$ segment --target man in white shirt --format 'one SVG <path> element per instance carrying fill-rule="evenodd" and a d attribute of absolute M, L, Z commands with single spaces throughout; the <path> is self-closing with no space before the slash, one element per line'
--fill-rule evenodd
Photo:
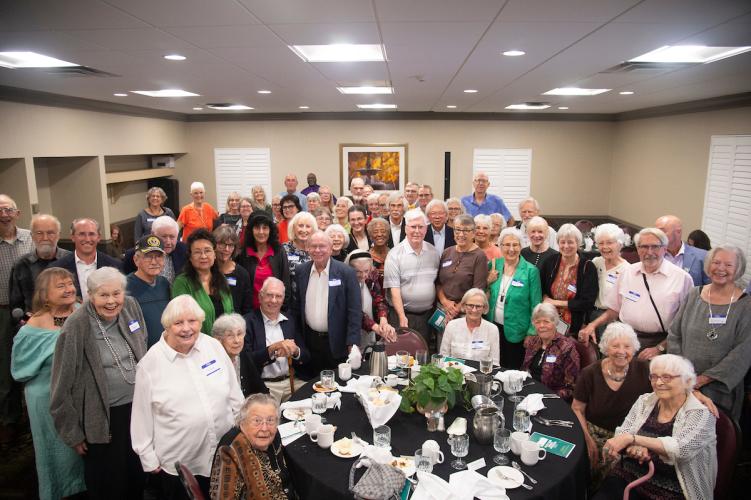
<path fill-rule="evenodd" d="M 388 201 L 389 211 L 389 215 L 388 219 L 390 227 L 388 246 L 390 248 L 394 247 L 405 238 L 404 219 L 404 214 L 407 210 L 407 201 L 400 193 L 395 193 L 390 196 Z"/>
<path fill-rule="evenodd" d="M 705 250 L 685 244 L 682 239 L 682 223 L 680 219 L 673 215 L 666 215 L 658 218 L 655 223 L 655 227 L 663 231 L 668 238 L 667 251 L 665 255 L 665 259 L 679 267 L 688 273 L 692 278 L 695 286 L 707 284 L 711 281 L 704 271 L 704 263 L 707 253 Z"/>
<path fill-rule="evenodd" d="M 446 203 L 441 200 L 432 200 L 427 204 L 425 213 L 430 221 L 425 237 L 425 241 L 433 245 L 441 256 L 445 249 L 455 245 L 454 234 L 453 229 L 447 225 L 448 215 L 448 209 Z"/>

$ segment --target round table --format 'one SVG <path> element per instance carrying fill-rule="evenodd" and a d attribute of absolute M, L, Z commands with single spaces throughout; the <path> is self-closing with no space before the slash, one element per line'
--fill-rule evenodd
<path fill-rule="evenodd" d="M 523 470 L 538 481 L 531 491 L 520 487 L 506 491 L 511 500 L 534 499 L 566 500 L 585 497 L 588 480 L 588 461 L 585 441 L 577 420 L 569 404 L 560 399 L 544 399 L 546 409 L 541 413 L 543 417 L 575 421 L 573 428 L 543 426 L 533 421 L 532 432 L 538 432 L 563 439 L 576 445 L 567 459 L 549 453 L 545 459 L 530 467 L 522 464 Z M 287 463 L 293 475 L 297 491 L 302 499 L 353 499 L 348 487 L 350 469 L 357 459 L 345 459 L 334 456 L 329 449 L 323 449 L 304 435 L 286 447 Z M 433 473 L 447 481 L 451 473 L 456 472 L 449 464 L 453 459 L 445 432 L 428 432 L 425 417 L 418 413 L 406 414 L 398 410 L 387 424 L 392 432 L 391 443 L 393 456 L 412 456 L 425 440 L 431 439 L 438 442 L 444 455 L 444 463 L 434 465 Z M 336 426 L 335 440 L 351 436 L 352 432 L 369 442 L 373 443 L 373 431 L 362 406 L 352 393 L 342 393 L 341 410 L 329 409 L 324 415 L 328 423 Z M 475 440 L 471 430 L 473 412 L 467 412 L 458 403 L 445 417 L 447 428 L 456 417 L 467 418 L 470 437 L 469 454 L 463 459 L 468 462 L 484 457 L 487 466 L 476 471 L 484 476 L 495 464 L 491 458 L 497 454 L 491 445 L 481 445 Z M 309 398 L 313 394 L 313 379 L 293 395 L 292 400 Z M 524 388 L 520 394 L 552 392 L 542 384 L 536 382 Z M 513 405 L 507 398 L 503 407 L 507 428 L 511 429 Z M 520 463 L 519 457 L 509 452 L 506 456 Z"/>

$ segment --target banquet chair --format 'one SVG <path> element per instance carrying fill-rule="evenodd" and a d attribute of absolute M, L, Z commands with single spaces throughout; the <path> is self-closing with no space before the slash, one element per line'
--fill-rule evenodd
<path fill-rule="evenodd" d="M 594 343 L 590 342 L 586 345 L 578 340 L 574 340 L 575 346 L 580 359 L 580 370 L 582 370 L 586 367 L 594 363 L 598 358 L 597 350 Z"/>
<path fill-rule="evenodd" d="M 596 225 L 592 221 L 585 219 L 577 221 L 574 225 L 583 233 L 581 234 L 591 233 Z"/>
<path fill-rule="evenodd" d="M 206 500 L 195 477 L 189 469 L 178 461 L 175 464 L 175 468 L 180 479 L 186 491 L 187 496 L 191 500 Z"/>
<path fill-rule="evenodd" d="M 409 352 L 411 356 L 415 356 L 415 352 L 418 350 L 428 350 L 428 346 L 422 336 L 414 330 L 404 327 L 396 328 L 397 339 L 394 343 L 385 343 L 386 353 L 387 356 L 395 355 L 397 351 L 403 350 Z"/>
<path fill-rule="evenodd" d="M 714 498 L 725 498 L 730 494 L 732 489 L 733 475 L 742 447 L 742 438 L 740 429 L 737 423 L 723 411 L 719 410 L 719 417 L 716 422 L 717 450 L 717 462 L 718 468 L 714 492 Z"/>

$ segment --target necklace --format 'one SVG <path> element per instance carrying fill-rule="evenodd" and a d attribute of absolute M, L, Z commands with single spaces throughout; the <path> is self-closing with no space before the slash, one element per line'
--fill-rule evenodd
<path fill-rule="evenodd" d="M 133 353 L 127 341 L 125 343 L 130 364 L 130 368 L 124 366 L 119 356 L 113 346 L 109 337 L 107 336 L 106 331 L 97 314 L 93 313 L 94 318 L 112 355 L 116 365 L 118 368 L 125 382 L 130 385 L 135 385 L 135 373 L 130 381 L 126 375 L 125 371 L 130 371 L 134 372 L 136 363 L 135 362 Z"/>
<path fill-rule="evenodd" d="M 609 365 L 605 367 L 606 371 L 607 377 L 611 380 L 615 382 L 622 382 L 626 378 L 628 371 L 628 366 L 626 367 L 622 376 L 613 375 L 613 374 L 610 369 L 610 363 L 607 364 Z"/>
<path fill-rule="evenodd" d="M 69 316 L 56 317 L 58 316 L 53 316 L 53 320 L 54 326 L 58 327 L 62 327 L 64 324 L 68 317 Z"/>
<path fill-rule="evenodd" d="M 726 320 L 721 323 L 715 326 L 712 322 L 714 315 L 712 311 L 711 298 L 711 290 L 712 286 L 711 285 L 707 287 L 708 302 L 709 312 L 710 329 L 707 333 L 706 336 L 708 340 L 713 341 L 717 340 L 719 336 L 717 332 L 717 327 L 723 325 L 727 319 L 735 296 L 735 290 L 733 290 L 724 319 Z"/>

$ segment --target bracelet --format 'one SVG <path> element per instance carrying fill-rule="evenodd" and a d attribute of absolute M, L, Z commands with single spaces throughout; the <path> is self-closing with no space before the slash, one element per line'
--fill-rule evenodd
<path fill-rule="evenodd" d="M 631 446 L 636 445 L 636 435 L 634 434 L 632 434 L 632 441 Z"/>

